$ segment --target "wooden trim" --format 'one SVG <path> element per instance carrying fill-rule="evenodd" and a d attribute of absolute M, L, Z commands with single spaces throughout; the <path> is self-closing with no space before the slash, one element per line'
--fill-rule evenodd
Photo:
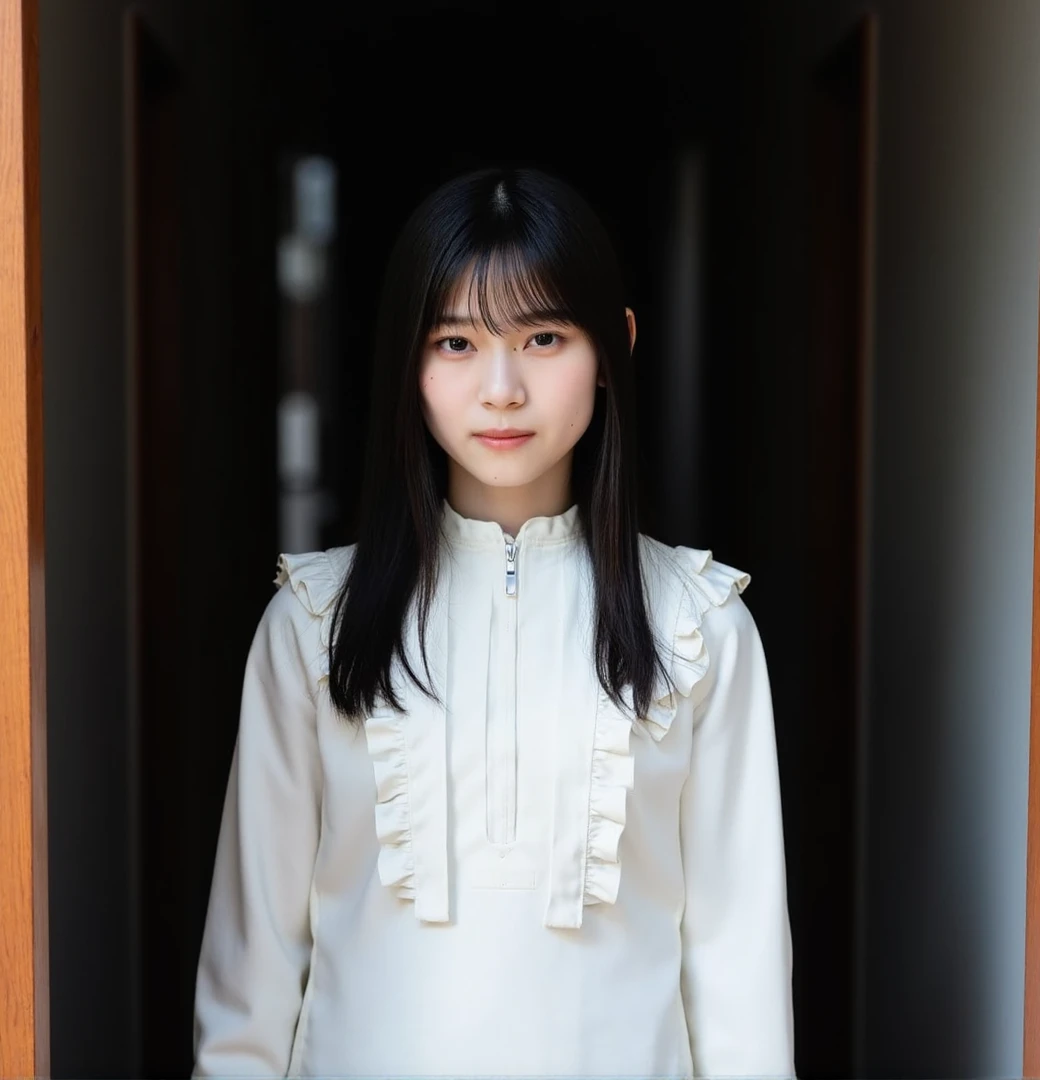
<path fill-rule="evenodd" d="M 1024 1029 L 1023 1076 L 1040 1077 L 1040 325 L 1038 325 L 1038 408 L 1034 524 L 1033 608 L 1028 815 Z"/>
<path fill-rule="evenodd" d="M 37 0 L 0 0 L 0 790 L 4 804 L 0 813 L 0 1078 L 49 1075 L 49 1020 L 45 696 L 42 373 L 41 354 L 38 45 Z"/>

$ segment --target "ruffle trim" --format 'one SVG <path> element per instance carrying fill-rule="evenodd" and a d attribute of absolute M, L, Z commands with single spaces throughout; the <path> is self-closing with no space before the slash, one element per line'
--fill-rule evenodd
<path fill-rule="evenodd" d="M 626 822 L 627 793 L 634 788 L 634 759 L 630 752 L 631 719 L 620 714 L 611 698 L 601 688 L 594 731 L 584 887 L 584 904 L 615 903 L 618 895 L 621 871 L 619 852 L 620 841 Z"/>
<path fill-rule="evenodd" d="M 634 759 L 629 748 L 633 719 L 622 714 L 601 686 L 594 735 L 583 904 L 616 903 L 621 879 L 620 842 L 626 823 L 627 795 L 634 787 Z M 652 738 L 659 742 L 670 728 L 678 709 L 679 697 L 687 697 L 708 671 L 709 661 L 700 627 L 709 608 L 723 605 L 735 589 L 740 594 L 750 582 L 750 575 L 713 560 L 711 552 L 679 547 L 674 549 L 675 569 L 682 582 L 674 623 L 670 671 L 676 690 L 672 690 L 661 677 L 644 723 Z"/>
<path fill-rule="evenodd" d="M 319 630 L 321 647 L 317 673 L 320 681 L 327 681 L 329 674 L 329 651 L 331 639 L 332 609 L 350 563 L 353 547 L 345 547 L 321 551 L 297 554 L 281 553 L 278 558 L 274 583 L 277 588 L 288 583 L 297 597 L 309 612 L 320 619 Z"/>
<path fill-rule="evenodd" d="M 711 551 L 682 547 L 673 549 L 682 583 L 672 640 L 670 673 L 675 685 L 674 691 L 663 678 L 659 678 L 647 716 L 643 719 L 654 741 L 660 741 L 668 731 L 677 712 L 680 697 L 688 697 L 708 671 L 709 660 L 700 628 L 709 608 L 723 605 L 734 591 L 741 594 L 751 581 L 751 575 L 713 559 Z"/>
<path fill-rule="evenodd" d="M 394 710 L 387 706 L 377 706 L 365 719 L 364 728 L 376 786 L 375 827 L 379 848 L 377 871 L 382 884 L 404 899 L 415 899 L 415 866 L 410 819 L 407 746 L 400 719 Z M 333 606 L 349 566 L 352 547 L 300 554 L 280 554 L 273 584 L 279 587 L 288 583 L 308 611 L 320 619 L 321 656 L 319 678 L 327 681 L 329 670 L 329 651 Z"/>
<path fill-rule="evenodd" d="M 375 828 L 380 847 L 377 868 L 381 883 L 402 898 L 415 900 L 415 869 L 410 818 L 407 748 L 399 717 L 390 707 L 378 707 L 366 718 L 365 727 L 369 755 L 373 765 L 376 785 Z"/>

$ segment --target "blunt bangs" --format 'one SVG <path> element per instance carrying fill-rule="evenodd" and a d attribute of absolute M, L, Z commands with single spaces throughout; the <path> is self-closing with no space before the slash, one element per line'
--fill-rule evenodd
<path fill-rule="evenodd" d="M 562 323 L 586 327 L 564 286 L 562 275 L 552 273 L 549 262 L 536 252 L 518 242 L 508 242 L 499 246 L 488 245 L 479 249 L 459 253 L 450 266 L 445 264 L 429 297 L 424 333 L 438 326 L 481 322 L 492 335 L 499 336 L 508 331 L 550 323 Z"/>

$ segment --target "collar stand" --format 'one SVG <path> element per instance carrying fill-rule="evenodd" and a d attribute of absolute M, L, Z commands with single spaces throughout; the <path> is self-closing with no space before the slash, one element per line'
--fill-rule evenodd
<path fill-rule="evenodd" d="M 498 522 L 481 520 L 462 516 L 443 498 L 442 503 L 442 527 L 444 535 L 452 542 L 474 547 L 499 546 L 504 543 L 507 534 Z M 535 516 L 525 521 L 514 538 L 519 543 L 554 543 L 577 537 L 581 532 L 578 503 L 574 503 L 565 511 L 559 514 Z"/>

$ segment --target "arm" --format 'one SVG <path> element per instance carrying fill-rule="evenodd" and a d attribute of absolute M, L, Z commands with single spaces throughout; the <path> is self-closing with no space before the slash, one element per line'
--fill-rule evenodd
<path fill-rule="evenodd" d="M 310 960 L 309 894 L 319 834 L 321 774 L 313 704 L 299 639 L 312 617 L 285 586 L 273 596 L 258 625 L 246 663 L 238 735 L 230 768 L 196 984 L 193 1076 L 286 1076 Z"/>
<path fill-rule="evenodd" d="M 779 784 L 771 696 L 762 644 L 751 612 L 735 593 L 722 606 L 708 611 L 702 630 L 710 658 L 705 695 L 695 711 L 691 766 L 681 799 L 681 838 L 687 900 L 682 921 L 682 988 L 696 1077 L 793 1077 L 792 952 L 786 896 L 786 879 Z"/>

